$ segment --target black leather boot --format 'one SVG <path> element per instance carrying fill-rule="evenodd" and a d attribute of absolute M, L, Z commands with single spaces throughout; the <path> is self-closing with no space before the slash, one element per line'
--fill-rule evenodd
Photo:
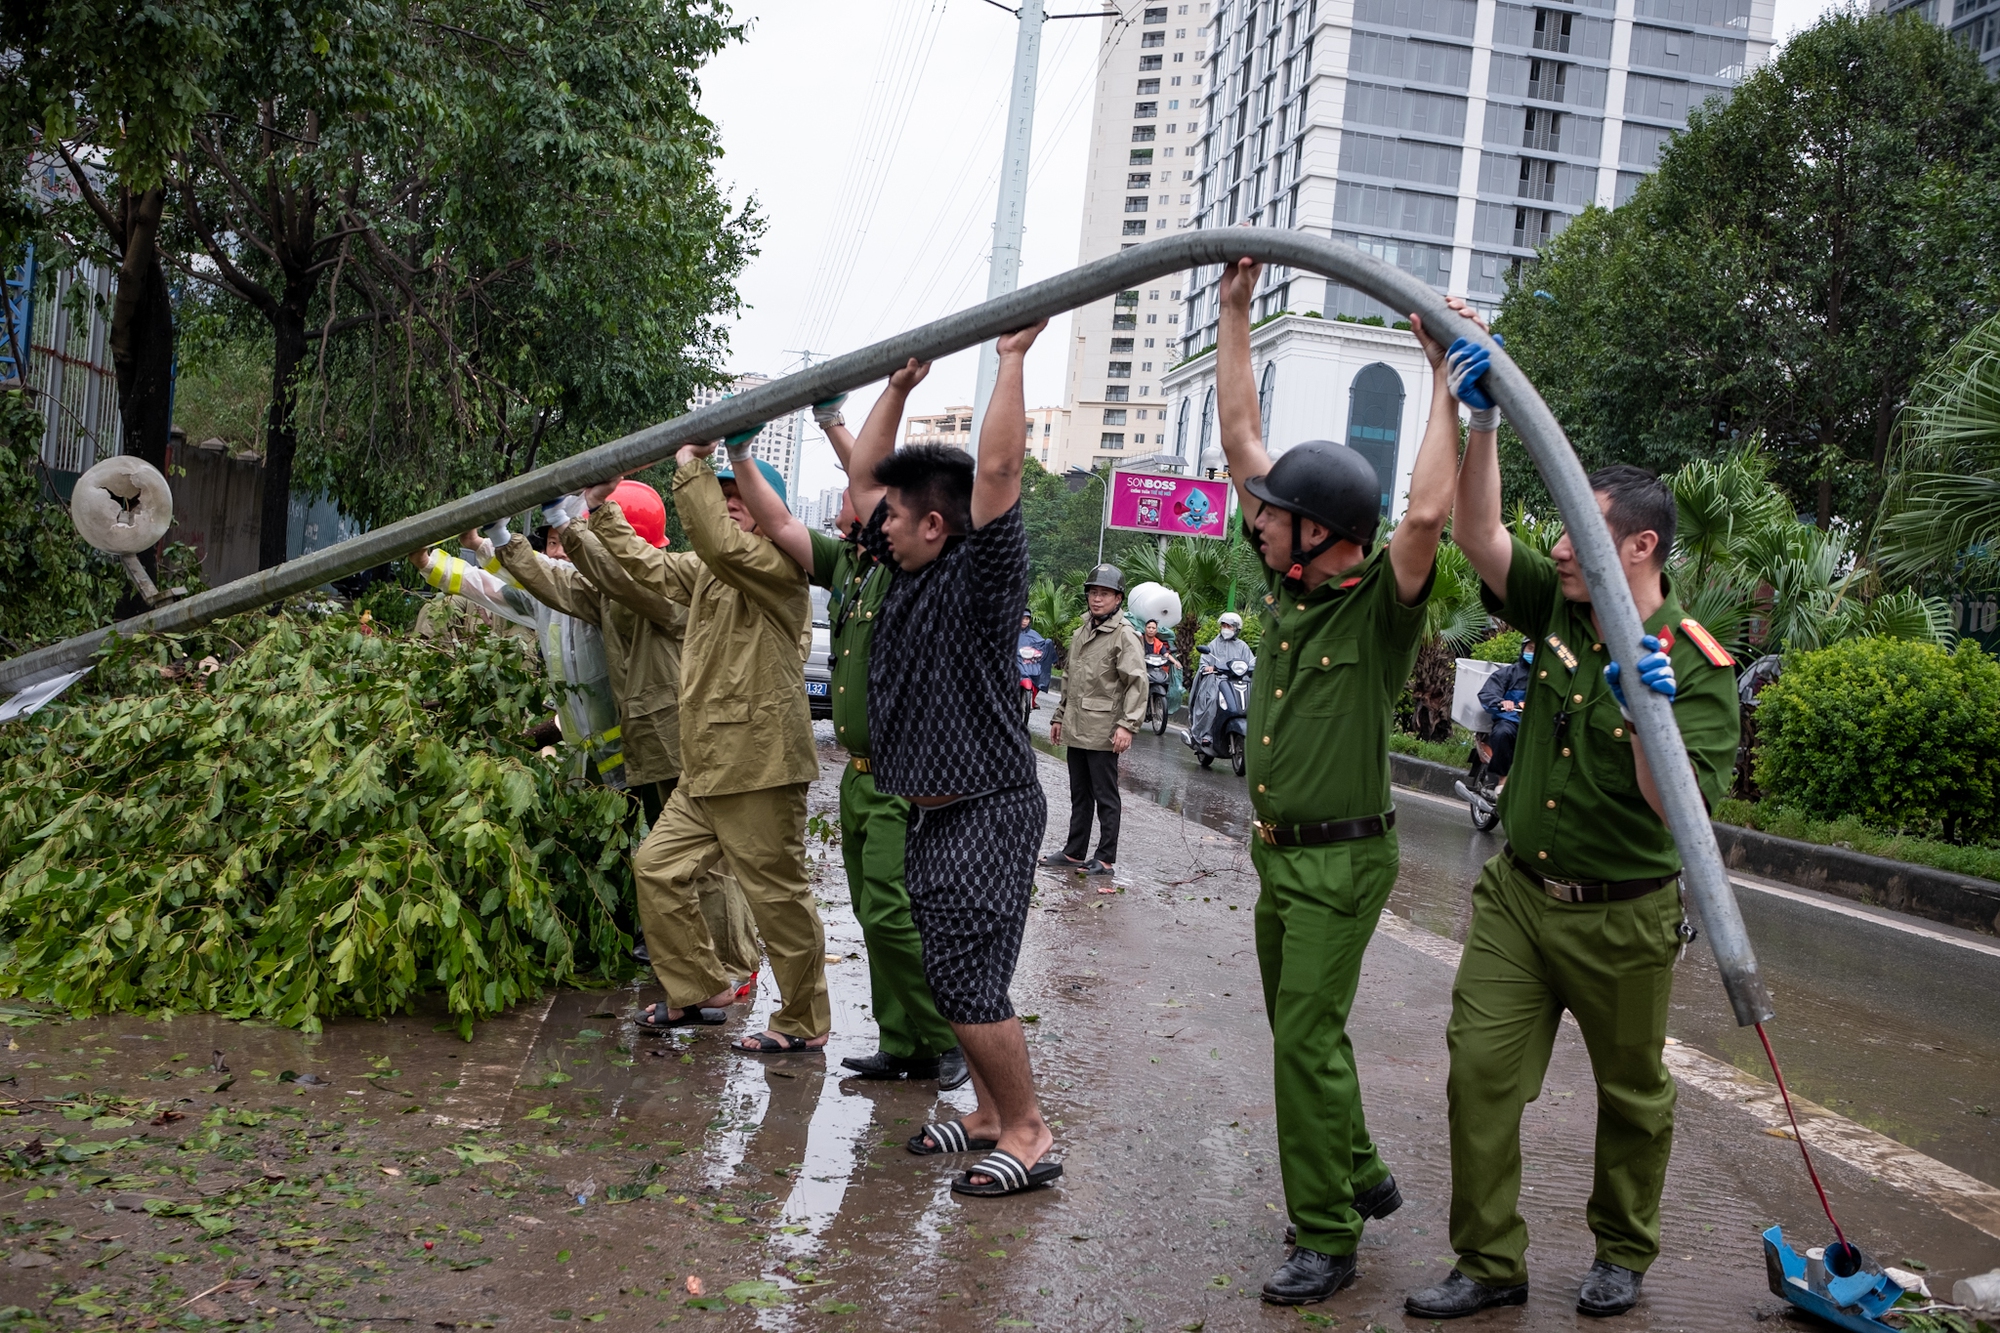
<path fill-rule="evenodd" d="M 842 1065 L 865 1079 L 878 1080 L 930 1079 L 938 1076 L 940 1063 L 938 1057 L 899 1057 L 879 1052 L 867 1056 L 843 1058 Z"/>
<path fill-rule="evenodd" d="M 1364 1221 L 1385 1218 L 1402 1207 L 1403 1199 L 1394 1177 L 1390 1175 L 1376 1186 L 1357 1195 L 1353 1201 L 1354 1208 Z M 1284 1244 L 1291 1245 L 1296 1243 L 1296 1227 L 1288 1222 L 1284 1235 Z"/>
<path fill-rule="evenodd" d="M 1262 1297 L 1268 1303 L 1280 1305 L 1300 1305 L 1314 1303 L 1330 1297 L 1354 1279 L 1356 1272 L 1354 1255 L 1329 1255 L 1305 1248 L 1296 1248 L 1285 1262 L 1263 1286 Z"/>
<path fill-rule="evenodd" d="M 951 1091 L 963 1085 L 970 1079 L 969 1070 L 962 1049 L 954 1046 L 939 1055 L 937 1079 L 940 1091 Z"/>
<path fill-rule="evenodd" d="M 1463 1317 L 1491 1307 L 1525 1304 L 1528 1296 L 1527 1283 L 1502 1287 L 1488 1287 L 1473 1281 L 1454 1268 L 1441 1283 L 1408 1295 L 1405 1304 L 1406 1313 L 1416 1317 L 1439 1320 Z"/>
<path fill-rule="evenodd" d="M 1620 1315 L 1632 1308 L 1638 1302 L 1643 1274 L 1598 1259 L 1581 1283 L 1577 1306 L 1579 1312 L 1590 1316 L 1605 1317 Z"/>

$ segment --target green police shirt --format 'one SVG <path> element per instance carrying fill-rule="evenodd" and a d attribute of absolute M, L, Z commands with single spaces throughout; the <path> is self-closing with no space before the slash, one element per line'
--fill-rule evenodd
<path fill-rule="evenodd" d="M 855 757 L 870 757 L 866 701 L 869 657 L 875 621 L 895 570 L 877 561 L 856 544 L 816 531 L 809 532 L 813 555 L 812 582 L 829 590 L 829 616 L 832 662 L 832 717 L 837 741 Z"/>
<path fill-rule="evenodd" d="M 1682 864 L 1668 827 L 1647 803 L 1638 785 L 1630 726 L 1602 674 L 1611 657 L 1592 624 L 1591 606 L 1564 599 L 1554 561 L 1515 539 L 1504 601 L 1482 587 L 1485 605 L 1536 644 L 1536 656 L 1520 721 L 1515 756 L 1499 805 L 1507 838 L 1516 855 L 1550 878 L 1586 882 L 1635 880 L 1675 874 Z M 1710 805 L 1723 794 L 1733 767 L 1740 723 L 1733 665 L 1727 653 L 1680 608 L 1663 574 L 1666 602 L 1644 622 L 1647 633 L 1672 632 L 1670 654 L 1678 684 L 1673 712 L 1702 792 Z"/>
<path fill-rule="evenodd" d="M 1435 569 L 1415 606 L 1399 602 L 1394 570 L 1383 545 L 1350 574 L 1332 578 L 1310 593 L 1285 584 L 1274 571 L 1266 598 L 1249 708 L 1246 776 L 1259 820 L 1284 826 L 1381 815 L 1391 808 L 1387 745 L 1395 704 L 1415 663 Z"/>

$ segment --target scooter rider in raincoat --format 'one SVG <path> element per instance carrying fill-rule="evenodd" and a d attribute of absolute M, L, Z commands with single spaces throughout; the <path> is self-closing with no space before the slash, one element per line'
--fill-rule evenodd
<path fill-rule="evenodd" d="M 1221 739 L 1211 735 L 1216 714 L 1217 688 L 1220 676 L 1227 673 L 1230 662 L 1242 661 L 1255 670 L 1255 653 L 1241 638 L 1242 617 L 1232 610 L 1219 616 L 1217 635 L 1201 649 L 1199 670 L 1192 699 L 1188 744 L 1197 748 L 1197 737 L 1205 738 L 1210 754 L 1220 754 L 1226 747 Z"/>

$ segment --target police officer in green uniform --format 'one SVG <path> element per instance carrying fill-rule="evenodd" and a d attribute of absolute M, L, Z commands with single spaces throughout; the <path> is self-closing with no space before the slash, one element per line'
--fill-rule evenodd
<path fill-rule="evenodd" d="M 938 1079 L 942 1091 L 960 1087 L 970 1076 L 952 1028 L 939 1014 L 924 976 L 921 945 L 912 918 L 904 874 L 904 852 L 910 807 L 907 799 L 877 791 L 872 773 L 866 701 L 868 662 L 875 620 L 896 568 L 875 560 L 855 542 L 812 531 L 791 514 L 776 492 L 746 471 L 738 475 L 738 492 L 760 527 L 829 593 L 835 740 L 851 755 L 839 785 L 842 850 L 852 903 L 868 949 L 872 1002 L 880 1047 L 874 1055 L 844 1058 L 842 1064 L 868 1079 Z M 928 373 L 928 364 L 912 362 L 892 375 L 863 427 L 863 436 L 879 431 L 893 437 L 909 393 Z M 854 443 L 836 412 L 814 411 L 845 469 Z M 843 497 L 840 528 L 851 532 L 859 522 Z"/>
<path fill-rule="evenodd" d="M 1258 825 L 1250 850 L 1262 886 L 1255 917 L 1256 944 L 1272 1034 L 1278 1149 L 1296 1248 L 1262 1288 L 1267 1302 L 1296 1305 L 1326 1299 L 1352 1280 L 1363 1223 L 1400 1207 L 1401 1196 L 1365 1125 L 1348 1019 L 1366 947 L 1397 875 L 1398 855 L 1386 753 L 1394 704 L 1415 663 L 1442 530 L 1449 514 L 1457 452 L 1457 410 L 1439 371 L 1444 350 L 1411 318 L 1434 369 L 1430 418 L 1411 473 L 1407 508 L 1384 550 L 1373 541 L 1392 486 L 1352 449 L 1322 441 L 1296 444 L 1273 462 L 1260 437 L 1260 416 L 1250 354 L 1248 305 L 1262 266 L 1246 259 L 1224 268 L 1217 372 L 1222 441 L 1248 529 L 1271 572 L 1250 709 L 1246 772 Z"/>
<path fill-rule="evenodd" d="M 1453 990 L 1448 1088 L 1452 1161 L 1451 1239 L 1458 1261 L 1444 1281 L 1407 1297 L 1408 1313 L 1437 1320 L 1527 1301 L 1527 1230 L 1520 1213 L 1522 1111 L 1540 1093 L 1562 1012 L 1576 1016 L 1597 1082 L 1595 1176 L 1586 1216 L 1596 1240 L 1596 1261 L 1581 1283 L 1576 1308 L 1587 1316 L 1619 1315 L 1637 1303 L 1642 1276 L 1658 1254 L 1660 1197 L 1672 1139 L 1675 1086 L 1662 1058 L 1674 962 L 1690 935 L 1677 888 L 1681 866 L 1642 745 L 1625 712 L 1624 694 L 1648 687 L 1668 698 L 1701 789 L 1711 802 L 1724 794 L 1740 727 L 1731 657 L 1677 602 L 1662 570 L 1674 537 L 1677 507 L 1669 488 L 1644 469 L 1614 465 L 1590 479 L 1644 627 L 1637 681 L 1622 680 L 1600 633 L 1573 548 L 1566 535 L 1546 557 L 1508 534 L 1502 520 L 1495 409 L 1478 387 L 1486 353 L 1462 340 L 1451 349 L 1451 368 L 1475 417 L 1457 491 L 1454 538 L 1483 580 L 1486 606 L 1537 644 L 1513 767 L 1499 806 L 1507 844 L 1484 868 L 1474 890 L 1474 916 Z"/>

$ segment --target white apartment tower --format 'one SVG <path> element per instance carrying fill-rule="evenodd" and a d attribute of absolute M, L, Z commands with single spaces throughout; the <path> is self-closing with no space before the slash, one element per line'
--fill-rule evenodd
<path fill-rule="evenodd" d="M 1084 264 L 1187 225 L 1194 211 L 1203 94 L 1210 74 L 1205 40 L 1212 4 L 1206 0 L 1166 3 L 1113 0 L 1117 13 L 1104 19 L 1078 261 Z M 1165 409 L 1159 395 L 1159 376 L 1178 356 L 1182 294 L 1177 278 L 1160 280 L 1074 311 L 1065 401 L 1069 419 L 1066 446 L 1048 465 L 1056 471 L 1156 453 L 1167 444 Z"/>
<path fill-rule="evenodd" d="M 1208 98 L 1203 107 L 1195 226 L 1224 227 L 1244 222 L 1329 234 L 1398 265 L 1436 288 L 1492 308 L 1521 264 L 1586 206 L 1623 204 L 1692 108 L 1729 92 L 1772 49 L 1773 0 L 1218 0 L 1206 34 Z M 1255 317 L 1286 311 L 1394 321 L 1404 317 L 1339 284 L 1274 268 L 1266 272 Z M 1191 355 L 1215 341 L 1214 269 L 1203 269 L 1186 286 L 1182 350 Z"/>
<path fill-rule="evenodd" d="M 766 423 L 753 443 L 753 455 L 758 459 L 772 464 L 785 479 L 788 502 L 795 514 L 802 514 L 799 471 L 802 440 L 802 412 L 795 412 Z M 699 389 L 689 405 L 690 410 L 701 408 L 721 399 L 771 382 L 771 377 L 756 373 L 747 373 L 735 377 L 726 387 Z"/>

